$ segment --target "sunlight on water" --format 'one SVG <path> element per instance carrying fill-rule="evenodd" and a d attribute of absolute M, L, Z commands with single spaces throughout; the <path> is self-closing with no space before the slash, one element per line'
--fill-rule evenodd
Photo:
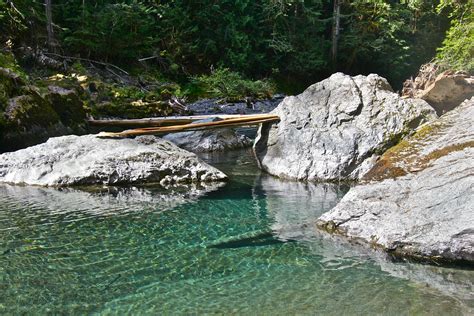
<path fill-rule="evenodd" d="M 153 186 L 138 188 L 119 188 L 57 189 L 0 185 L 0 314 L 139 314 L 310 314 L 349 315 L 386 314 L 468 315 L 474 312 L 473 271 L 388 261 L 383 254 L 330 239 L 316 232 L 312 223 L 321 213 L 331 208 L 347 191 L 348 187 L 323 184 L 315 185 L 283 181 L 258 173 L 248 152 L 237 152 L 223 156 L 206 158 L 231 176 L 231 181 L 223 186 L 217 185 L 178 187 L 165 191 Z M 233 244 L 227 243 L 240 237 L 241 241 Z"/>

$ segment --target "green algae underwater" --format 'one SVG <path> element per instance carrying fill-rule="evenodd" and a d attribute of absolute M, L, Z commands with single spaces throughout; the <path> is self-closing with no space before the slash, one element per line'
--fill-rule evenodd
<path fill-rule="evenodd" d="M 0 314 L 92 314 L 97 315 L 160 314 L 343 315 L 466 315 L 474 313 L 474 271 L 404 262 L 391 262 L 383 253 L 347 243 L 335 241 L 315 230 L 313 223 L 318 216 L 333 207 L 349 189 L 346 185 L 286 182 L 259 172 L 254 163 L 251 151 L 246 150 L 202 157 L 229 175 L 230 181 L 225 184 L 197 185 L 164 190 L 156 186 L 108 188 L 61 189 L 0 185 Z"/>

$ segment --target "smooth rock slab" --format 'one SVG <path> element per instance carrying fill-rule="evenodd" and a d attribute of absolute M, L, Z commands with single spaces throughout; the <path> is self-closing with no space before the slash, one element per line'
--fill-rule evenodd
<path fill-rule="evenodd" d="M 328 231 L 363 241 L 399 255 L 433 260 L 474 262 L 474 98 L 444 115 L 438 120 L 422 128 L 412 137 L 402 142 L 385 153 L 365 178 L 366 183 L 352 188 L 336 207 L 321 216 L 318 221 L 318 226 Z"/>
<path fill-rule="evenodd" d="M 159 183 L 164 186 L 176 183 L 181 183 L 217 181 L 227 179 L 225 174 L 200 160 L 195 154 L 188 152 L 165 140 L 151 136 L 144 136 L 133 139 L 101 139 L 92 134 L 83 136 L 68 136 L 52 138 L 45 143 L 10 153 L 0 154 L 0 182 L 48 186 L 60 186 L 102 184 L 108 185 L 125 184 L 133 184 L 149 182 Z"/>
<path fill-rule="evenodd" d="M 387 250 L 398 254 L 429 259 L 460 260 L 474 261 L 474 148 L 468 148 L 462 151 L 452 153 L 438 160 L 433 166 L 418 173 L 394 179 L 388 179 L 381 182 L 362 185 L 352 188 L 339 204 L 329 212 L 322 215 L 318 221 L 319 226 L 353 238 L 361 239 L 370 244 L 380 246 Z"/>
<path fill-rule="evenodd" d="M 344 179 L 355 180 L 361 178 L 373 165 L 380 154 L 421 124 L 437 117 L 433 108 L 423 100 L 415 99 L 403 99 L 393 92 L 387 81 L 378 75 L 360 76 L 353 77 L 337 72 L 329 78 L 311 86 L 300 95 L 288 97 L 271 113 L 280 116 L 281 122 L 272 124 L 266 124 L 261 127 L 254 146 L 254 151 L 262 169 L 278 177 L 302 180 L 339 180 Z"/>

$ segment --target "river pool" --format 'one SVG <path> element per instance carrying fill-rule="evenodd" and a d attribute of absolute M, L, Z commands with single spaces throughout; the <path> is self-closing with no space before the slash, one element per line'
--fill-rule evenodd
<path fill-rule="evenodd" d="M 308 184 L 283 181 L 260 173 L 256 167 L 249 150 L 204 157 L 231 177 L 229 183 L 170 188 L 166 191 L 155 186 L 116 188 L 61 189 L 0 185 L 0 314 L 95 314 L 99 315 L 158 314 L 341 315 L 466 315 L 474 313 L 474 269 L 448 268 L 404 262 L 391 262 L 383 253 L 334 239 L 316 232 L 313 222 L 323 212 L 334 206 L 348 190 L 348 186 L 332 184 Z"/>

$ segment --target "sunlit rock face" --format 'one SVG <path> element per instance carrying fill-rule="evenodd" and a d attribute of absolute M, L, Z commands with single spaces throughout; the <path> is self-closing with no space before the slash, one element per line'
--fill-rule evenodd
<path fill-rule="evenodd" d="M 437 117 L 434 109 L 423 100 L 415 99 L 403 99 L 393 92 L 387 81 L 378 75 L 360 76 L 353 77 L 340 73 L 336 73 L 327 79 L 313 85 L 299 95 L 285 98 L 272 113 L 280 116 L 281 122 L 272 124 L 266 124 L 261 127 L 254 146 L 256 156 L 262 169 L 275 176 L 300 180 L 322 181 L 347 179 L 354 180 L 361 178 L 375 162 L 378 156 L 420 125 Z"/>
<path fill-rule="evenodd" d="M 438 66 L 434 64 L 426 64 L 421 66 L 419 74 L 416 78 L 406 80 L 403 85 L 402 95 L 410 97 L 420 98 L 426 101 L 433 106 L 439 115 L 443 114 L 457 107 L 461 102 L 474 96 L 474 76 L 470 76 L 466 73 L 447 70 L 436 76 Z"/>
<path fill-rule="evenodd" d="M 225 174 L 200 160 L 195 154 L 188 152 L 165 140 L 150 136 L 144 136 L 133 139 L 101 139 L 92 134 L 83 136 L 68 136 L 52 138 L 45 143 L 14 152 L 0 155 L 0 182 L 48 186 L 62 186 L 100 184 L 109 185 L 147 183 L 159 183 L 164 186 L 176 183 L 205 182 L 226 180 Z"/>
<path fill-rule="evenodd" d="M 471 99 L 418 131 L 415 135 L 387 151 L 379 160 L 375 166 L 364 178 L 365 183 L 352 188 L 336 207 L 321 216 L 318 223 L 321 228 L 376 245 L 392 253 L 435 261 L 474 261 L 474 99 Z"/>

